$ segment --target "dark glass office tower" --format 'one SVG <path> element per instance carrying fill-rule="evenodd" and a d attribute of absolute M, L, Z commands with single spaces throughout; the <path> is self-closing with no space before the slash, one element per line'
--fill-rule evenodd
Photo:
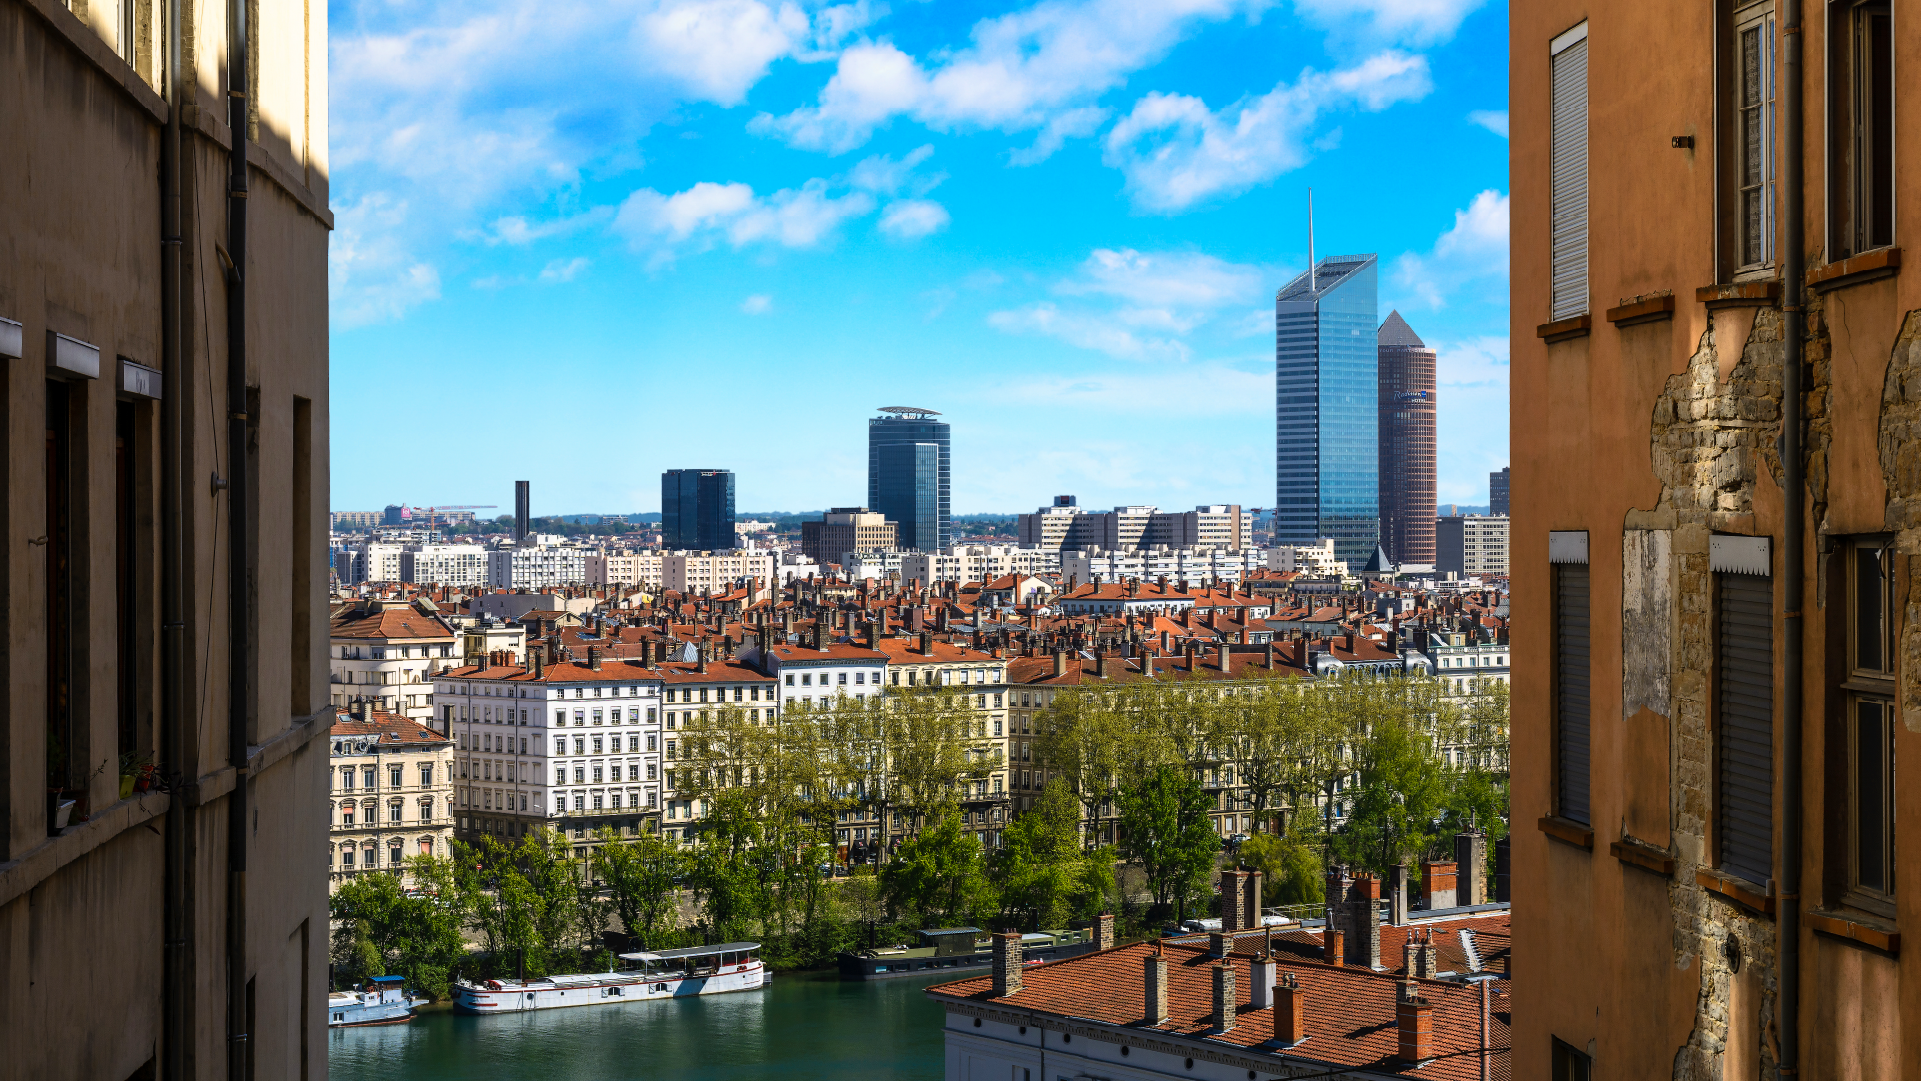
<path fill-rule="evenodd" d="M 931 553 L 945 548 L 951 540 L 950 493 L 950 425 L 934 419 L 941 414 L 927 409 L 897 406 L 880 408 L 882 415 L 869 420 L 869 507 L 897 525 L 899 547 Z"/>
<path fill-rule="evenodd" d="M 1337 557 L 1348 561 L 1351 571 L 1359 572 L 1379 544 L 1377 256 L 1367 255 L 1328 257 L 1283 287 L 1276 297 L 1277 433 L 1276 544 L 1314 544 L 1324 537 L 1334 539 Z"/>
<path fill-rule="evenodd" d="M 735 534 L 735 499 L 734 474 L 725 470 L 678 469 L 662 473 L 662 546 L 668 550 L 726 550 L 738 547 Z"/>
<path fill-rule="evenodd" d="M 1431 565 L 1435 563 L 1437 458 L 1436 427 L 1437 405 L 1436 381 L 1437 353 L 1423 342 L 1397 311 L 1392 311 L 1378 331 L 1379 499 L 1381 546 L 1395 564 Z"/>

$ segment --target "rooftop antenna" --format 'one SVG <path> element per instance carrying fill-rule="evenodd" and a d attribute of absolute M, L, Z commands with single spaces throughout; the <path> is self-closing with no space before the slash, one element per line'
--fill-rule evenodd
<path fill-rule="evenodd" d="M 1315 259 L 1313 222 L 1312 213 L 1312 190 L 1310 186 L 1307 190 L 1308 218 L 1308 230 L 1310 273 L 1310 293 L 1317 293 L 1318 289 Z"/>

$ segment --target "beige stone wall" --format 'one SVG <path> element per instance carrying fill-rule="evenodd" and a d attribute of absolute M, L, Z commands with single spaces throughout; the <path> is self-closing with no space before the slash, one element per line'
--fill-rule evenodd
<path fill-rule="evenodd" d="M 8 467 L 0 477 L 0 673 L 9 707 L 0 748 L 0 1014 L 10 1020 L 0 1076 L 122 1080 L 161 1056 L 163 838 L 172 820 L 185 820 L 188 894 L 186 1063 L 195 1077 L 226 1074 L 228 831 L 236 771 L 227 754 L 227 499 L 207 478 L 233 475 L 225 443 L 226 290 L 215 249 L 225 247 L 224 19 L 220 6 L 187 8 L 184 125 L 183 348 L 177 378 L 184 419 L 185 662 L 178 673 L 161 672 L 159 619 L 159 406 L 134 403 L 134 749 L 156 748 L 163 676 L 182 681 L 187 753 L 178 788 L 118 799 L 121 670 L 117 641 L 114 451 L 118 356 L 162 368 L 160 145 L 168 108 L 154 20 L 165 7 L 139 0 L 66 5 L 54 0 L 0 0 L 0 257 L 0 315 L 24 323 L 25 357 L 0 361 L 0 431 Z M 256 528 L 254 722 L 248 735 L 246 953 L 255 1006 L 250 1044 L 257 1077 L 324 1078 L 326 755 L 325 619 L 328 365 L 326 309 L 325 4 L 257 0 L 261 146 L 252 153 L 248 335 Z M 47 650 L 45 535 L 46 339 L 52 329 L 100 348 L 101 378 L 73 383 L 76 695 L 88 817 L 52 837 L 46 824 Z M 121 2 L 136 4 L 135 40 L 121 41 Z"/>

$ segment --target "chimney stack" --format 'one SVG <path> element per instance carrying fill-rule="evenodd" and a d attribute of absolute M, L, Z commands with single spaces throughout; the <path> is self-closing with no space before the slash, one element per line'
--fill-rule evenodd
<path fill-rule="evenodd" d="M 1456 864 L 1451 861 L 1424 861 L 1421 866 L 1423 879 L 1422 891 L 1426 909 L 1432 911 L 1456 906 Z"/>
<path fill-rule="evenodd" d="M 596 672 L 601 670 L 601 651 L 599 646 L 589 646 L 588 651 L 588 665 L 589 669 Z"/>
<path fill-rule="evenodd" d="M 1307 1026 L 1306 995 L 1292 972 L 1281 975 L 1280 981 L 1274 989 L 1273 1036 L 1275 1041 L 1285 1046 L 1295 1046 L 1307 1037 Z"/>
<path fill-rule="evenodd" d="M 1209 933 L 1209 952 L 1210 956 L 1218 959 L 1227 957 L 1232 951 L 1233 944 L 1230 935 L 1223 931 Z"/>
<path fill-rule="evenodd" d="M 1054 677 L 1062 677 L 1066 671 L 1066 651 L 1057 648 L 1054 653 Z"/>
<path fill-rule="evenodd" d="M 1390 926 L 1405 926 L 1408 922 L 1407 865 L 1400 862 L 1389 869 Z"/>
<path fill-rule="evenodd" d="M 1345 937 L 1342 931 L 1338 927 L 1329 926 L 1324 932 L 1323 960 L 1327 965 L 1339 966 L 1345 963 L 1344 955 L 1345 951 Z"/>
<path fill-rule="evenodd" d="M 1278 964 L 1271 952 L 1264 952 L 1250 961 L 1250 993 L 1249 1010 L 1257 1010 L 1271 1007 L 1275 1004 L 1274 987 L 1278 971 Z"/>
<path fill-rule="evenodd" d="M 531 658 L 531 668 L 532 676 L 536 679 L 544 679 L 544 666 L 542 653 L 538 650 L 530 650 Z"/>
<path fill-rule="evenodd" d="M 1371 874 L 1356 876 L 1349 905 L 1349 924 L 1355 936 L 1355 944 L 1358 963 L 1377 970 L 1381 969 L 1379 905 L 1380 895 L 1380 880 Z"/>
<path fill-rule="evenodd" d="M 1231 1031 L 1235 1027 L 1236 1001 L 1236 974 L 1231 961 L 1224 960 L 1212 968 L 1213 1015 L 1216 1021 L 1216 1031 L 1222 1032 Z"/>
<path fill-rule="evenodd" d="M 1434 1057 L 1433 1022 L 1433 1007 L 1429 1002 L 1419 996 L 1417 986 L 1411 981 L 1401 985 L 1397 1000 L 1396 1017 L 1398 1033 L 1398 1058 L 1411 1063 L 1424 1062 Z"/>
<path fill-rule="evenodd" d="M 1017 931 L 1010 930 L 993 935 L 993 985 L 994 997 L 1003 998 L 1022 990 L 1022 948 L 1020 944 L 1021 934 Z"/>
<path fill-rule="evenodd" d="M 1263 925 L 1262 920 L 1263 872 L 1257 870 L 1245 872 L 1241 884 L 1241 890 L 1243 901 L 1241 927 L 1248 929 L 1260 929 Z"/>
<path fill-rule="evenodd" d="M 1479 830 L 1470 830 L 1455 836 L 1454 849 L 1457 871 L 1456 904 L 1462 906 L 1486 904 L 1488 900 L 1485 882 L 1486 850 L 1486 837 Z"/>
<path fill-rule="evenodd" d="M 1115 917 L 1109 913 L 1101 913 L 1096 917 L 1093 927 L 1093 943 L 1096 950 L 1101 951 L 1113 949 L 1116 941 L 1115 924 Z"/>
<path fill-rule="evenodd" d="M 1168 968 L 1166 958 L 1157 941 L 1155 952 L 1144 959 L 1144 1022 L 1150 1026 L 1157 1026 L 1166 1022 L 1169 1016 L 1168 999 Z"/>

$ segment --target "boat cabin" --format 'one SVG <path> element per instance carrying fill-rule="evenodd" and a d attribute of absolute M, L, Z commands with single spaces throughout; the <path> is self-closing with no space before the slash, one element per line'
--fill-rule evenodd
<path fill-rule="evenodd" d="M 630 963 L 629 970 L 643 973 L 648 978 L 674 978 L 699 977 L 740 971 L 758 963 L 757 952 L 761 944 L 749 942 L 736 942 L 717 945 L 654 951 L 642 951 L 620 954 L 621 959 Z"/>
<path fill-rule="evenodd" d="M 941 957 L 973 955 L 976 951 L 976 939 L 983 933 L 980 929 L 971 927 L 957 927 L 922 931 L 920 933 L 933 948 L 933 956 Z"/>

